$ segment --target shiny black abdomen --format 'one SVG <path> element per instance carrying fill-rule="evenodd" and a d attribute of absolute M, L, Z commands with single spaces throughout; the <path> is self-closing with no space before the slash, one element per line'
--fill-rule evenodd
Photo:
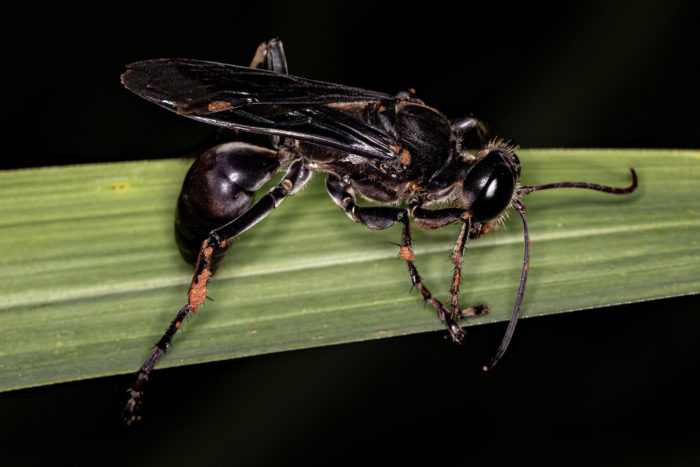
<path fill-rule="evenodd" d="M 181 254 L 186 261 L 192 264 L 196 262 L 201 242 L 208 237 L 210 231 L 221 226 L 234 219 L 249 209 L 252 204 L 254 193 L 267 181 L 283 162 L 276 151 L 239 142 L 233 142 L 212 147 L 199 156 L 186 175 L 176 208 L 175 225 L 175 236 Z M 225 247 L 216 251 L 213 261 L 214 269 L 225 252 Z"/>

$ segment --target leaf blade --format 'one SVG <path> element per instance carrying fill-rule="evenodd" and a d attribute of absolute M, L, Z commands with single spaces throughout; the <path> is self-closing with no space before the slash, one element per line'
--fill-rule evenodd
<path fill-rule="evenodd" d="M 178 257 L 171 230 L 174 201 L 189 163 L 172 160 L 0 172 L 0 289 L 0 390 L 10 389 L 135 371 L 184 301 L 191 271 Z M 375 233 L 351 222 L 327 200 L 319 175 L 307 190 L 288 200 L 265 221 L 237 240 L 208 291 L 217 301 L 208 302 L 175 338 L 173 349 L 162 361 L 162 367 L 284 350 L 427 331 L 442 328 L 433 312 L 422 307 L 393 245 L 400 234 L 397 227 Z M 531 272 L 523 306 L 524 317 L 700 292 L 700 206 L 697 189 L 700 155 L 697 151 L 642 150 L 521 150 L 524 185 L 565 179 L 623 186 L 630 182 L 626 167 L 634 165 L 640 176 L 640 189 L 633 196 L 619 197 L 582 190 L 559 190 L 532 194 L 525 198 L 532 239 Z M 504 228 L 468 245 L 461 299 L 462 304 L 490 303 L 493 312 L 468 324 L 507 319 L 512 309 L 522 257 L 522 232 L 515 215 Z M 416 262 L 428 286 L 438 297 L 446 297 L 452 267 L 447 259 L 458 231 L 451 226 L 439 232 L 415 232 Z"/>

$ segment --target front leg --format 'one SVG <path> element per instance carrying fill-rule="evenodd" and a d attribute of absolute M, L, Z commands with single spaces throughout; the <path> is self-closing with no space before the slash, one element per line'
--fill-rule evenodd
<path fill-rule="evenodd" d="M 460 311 L 458 298 L 464 252 L 468 239 L 475 238 L 476 233 L 481 231 L 480 227 L 475 227 L 468 212 L 462 209 L 454 208 L 449 208 L 433 210 L 422 208 L 418 203 L 410 203 L 409 208 L 415 223 L 424 230 L 432 230 L 441 228 L 451 224 L 462 222 L 462 227 L 450 259 L 454 263 L 453 279 L 450 291 L 450 296 L 447 301 L 451 306 L 451 317 L 457 321 L 464 317 L 480 315 L 488 312 L 489 307 L 484 304 L 470 307 Z"/>
<path fill-rule="evenodd" d="M 406 261 L 413 284 L 421 293 L 425 301 L 431 303 L 440 318 L 445 324 L 453 340 L 460 344 L 464 337 L 464 332 L 452 314 L 446 310 L 440 301 L 434 298 L 423 282 L 414 263 L 414 253 L 412 247 L 408 210 L 404 209 L 391 207 L 362 207 L 357 205 L 353 191 L 349 184 L 329 173 L 326 180 L 326 188 L 331 197 L 340 208 L 354 221 L 360 223 L 373 230 L 383 230 L 398 222 L 402 222 L 402 238 L 399 253 L 400 258 Z"/>

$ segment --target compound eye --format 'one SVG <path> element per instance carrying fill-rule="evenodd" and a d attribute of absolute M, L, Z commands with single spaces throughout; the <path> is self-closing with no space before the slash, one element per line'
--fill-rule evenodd
<path fill-rule="evenodd" d="M 497 216 L 510 204 L 515 186 L 515 182 L 512 172 L 506 167 L 502 165 L 497 167 L 493 174 L 474 200 L 471 209 L 471 213 L 474 219 L 480 222 L 484 222 L 492 219 Z"/>
<path fill-rule="evenodd" d="M 497 151 L 493 151 L 477 164 L 468 174 L 464 182 L 464 189 L 465 195 L 470 205 L 470 212 L 473 219 L 479 222 L 486 222 L 500 215 L 511 202 L 516 182 L 516 176 L 511 168 L 503 159 Z"/>

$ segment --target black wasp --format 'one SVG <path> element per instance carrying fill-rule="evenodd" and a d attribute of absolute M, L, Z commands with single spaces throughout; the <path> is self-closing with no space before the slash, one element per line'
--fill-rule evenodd
<path fill-rule="evenodd" d="M 536 190 L 567 187 L 586 188 L 613 194 L 629 194 L 637 187 L 637 176 L 632 168 L 633 185 L 624 189 L 579 182 L 560 182 L 537 186 L 519 185 L 520 166 L 515 147 L 500 139 L 489 141 L 475 156 L 460 148 L 460 141 L 469 132 L 480 132 L 486 127 L 473 117 L 452 121 L 408 92 L 393 96 L 382 93 L 306 79 L 287 74 L 287 65 L 281 41 L 274 39 L 260 45 L 249 67 L 186 59 L 149 60 L 131 64 L 121 78 L 124 86 L 138 95 L 175 113 L 217 126 L 271 136 L 273 149 L 237 142 L 218 145 L 200 155 L 187 174 L 178 202 L 175 224 L 177 242 L 182 256 L 196 267 L 186 304 L 176 315 L 150 357 L 140 369 L 124 409 L 126 423 L 136 420 L 143 386 L 159 357 L 164 353 L 185 317 L 205 302 L 209 278 L 230 241 L 263 219 L 288 196 L 300 190 L 315 172 L 325 172 L 328 195 L 354 221 L 378 231 L 399 223 L 403 226 L 398 256 L 406 262 L 413 284 L 433 306 L 455 342 L 460 343 L 465 335 L 459 323 L 463 317 L 487 312 L 488 306 L 482 305 L 459 310 L 458 295 L 465 243 L 497 228 L 512 207 L 523 220 L 525 245 L 523 266 L 514 309 L 503 340 L 486 368 L 494 366 L 504 353 L 513 333 L 522 301 L 529 265 L 529 239 L 522 197 Z M 430 230 L 457 223 L 462 225 L 452 256 L 454 272 L 447 309 L 426 287 L 414 264 L 409 218 L 420 228 Z M 253 204 L 253 194 L 284 166 L 285 172 L 280 183 Z M 356 194 L 384 206 L 362 207 L 356 204 Z"/>

